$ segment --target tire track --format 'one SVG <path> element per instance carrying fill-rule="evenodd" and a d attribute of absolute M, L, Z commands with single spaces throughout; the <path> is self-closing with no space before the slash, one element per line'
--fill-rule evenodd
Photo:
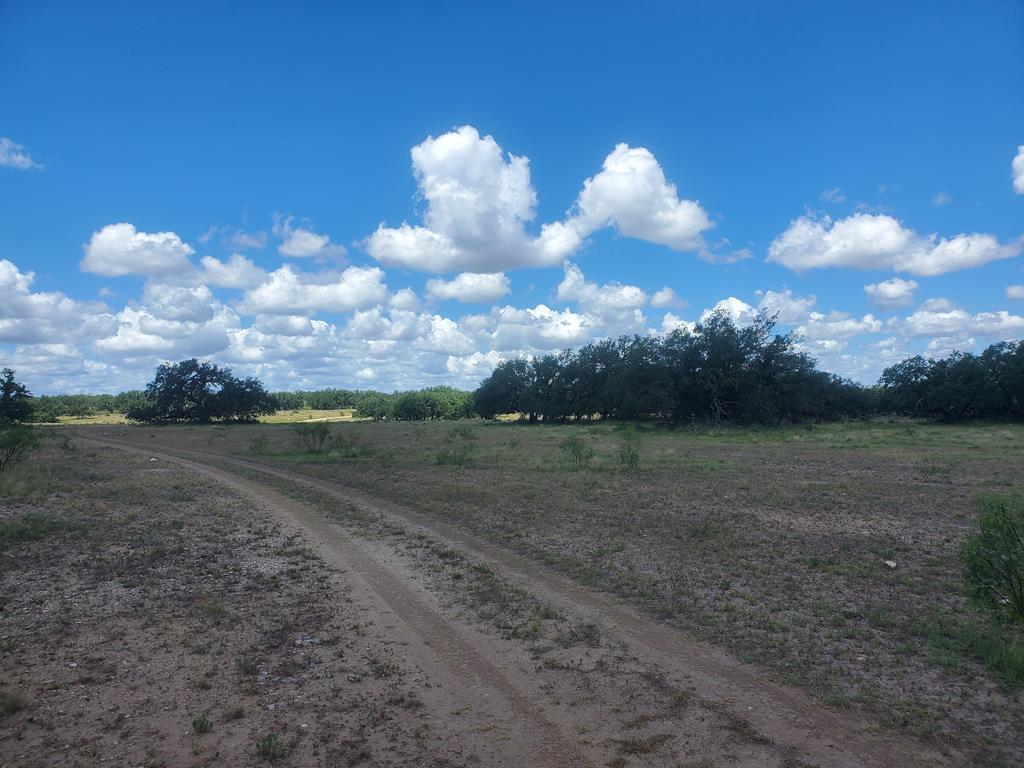
<path fill-rule="evenodd" d="M 750 723 L 756 731 L 776 744 L 782 751 L 810 764 L 839 768 L 887 768 L 894 765 L 936 766 L 949 764 L 946 758 L 929 746 L 895 735 L 878 734 L 865 722 L 827 710 L 804 692 L 765 680 L 757 670 L 708 645 L 691 640 L 669 626 L 653 620 L 614 596 L 585 587 L 505 548 L 411 508 L 347 486 L 248 460 L 192 449 L 173 448 L 173 452 L 265 474 L 351 504 L 383 518 L 434 537 L 491 566 L 496 573 L 561 610 L 598 625 L 604 634 L 628 643 L 639 656 L 666 671 L 690 680 L 698 695 Z M 104 438 L 96 442 L 145 452 L 150 450 Z"/>
<path fill-rule="evenodd" d="M 503 668 L 493 661 L 506 655 L 492 647 L 494 639 L 448 620 L 426 591 L 414 588 L 391 567 L 317 511 L 267 487 L 224 470 L 173 454 L 102 439 L 85 438 L 88 442 L 172 462 L 209 477 L 256 501 L 260 506 L 298 531 L 309 547 L 330 564 L 339 568 L 356 581 L 353 585 L 363 601 L 387 609 L 378 613 L 391 615 L 391 629 L 399 635 L 404 650 L 434 684 L 421 693 L 426 703 L 438 714 L 459 714 L 457 731 L 451 722 L 438 724 L 449 731 L 451 738 L 469 742 L 464 748 L 485 758 L 486 765 L 533 766 L 539 768 L 594 765 L 555 713 L 546 710 L 541 692 L 521 684 L 530 678 L 513 668 Z"/>

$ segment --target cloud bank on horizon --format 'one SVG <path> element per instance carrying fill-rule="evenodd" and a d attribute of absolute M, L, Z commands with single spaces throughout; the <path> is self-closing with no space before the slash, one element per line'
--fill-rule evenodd
<path fill-rule="evenodd" d="M 297 217 L 268 211 L 269 233 L 215 224 L 191 242 L 174 231 L 144 232 L 129 222 L 109 222 L 84 237 L 80 272 L 110 279 L 101 296 L 87 299 L 33 288 L 37 276 L 10 258 L 0 258 L 0 364 L 13 367 L 39 391 L 97 391 L 141 386 L 158 362 L 202 355 L 264 378 L 271 387 L 370 386 L 393 390 L 444 382 L 471 388 L 501 360 L 556 351 L 610 336 L 691 330 L 714 311 L 726 312 L 736 323 L 748 323 L 761 308 L 773 313 L 827 369 L 863 380 L 874 380 L 881 368 L 916 351 L 937 355 L 1024 335 L 1024 308 L 1009 306 L 974 313 L 933 292 L 930 279 L 1017 258 L 1024 249 L 1024 238 L 1002 241 L 987 232 L 918 233 L 891 213 L 856 209 L 844 217 L 807 210 L 781 226 L 762 253 L 710 238 L 711 231 L 728 229 L 728 219 L 705 209 L 684 180 L 673 181 L 650 148 L 616 143 L 593 174 L 583 179 L 563 216 L 537 224 L 538 196 L 527 157 L 506 152 L 494 137 L 465 124 L 411 148 L 412 169 L 422 210 L 413 222 L 381 223 L 371 232 L 342 233 L 350 248 Z M 668 264 L 694 258 L 723 270 L 749 259 L 780 266 L 799 276 L 813 270 L 842 271 L 842 280 L 859 280 L 870 312 L 819 306 L 818 298 L 777 284 L 695 305 L 684 282 L 643 286 L 588 278 L 584 267 L 594 251 L 625 238 L 654 245 Z M 1 139 L 0 163 L 20 171 L 40 169 L 23 145 Z M 515 284 L 545 282 L 550 286 L 543 298 L 529 303 L 507 301 Z M 1014 191 L 1024 195 L 1024 148 L 1010 161 Z M 121 295 L 121 280 L 142 282 L 137 296 L 114 306 L 104 296 Z M 1006 285 L 1005 300 L 1024 300 L 1024 286 Z M 836 187 L 820 196 L 834 206 L 846 201 Z M 870 283 L 857 276 L 868 271 L 884 276 Z"/>

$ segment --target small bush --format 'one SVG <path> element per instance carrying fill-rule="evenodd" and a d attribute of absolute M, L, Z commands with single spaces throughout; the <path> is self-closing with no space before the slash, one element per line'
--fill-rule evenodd
<path fill-rule="evenodd" d="M 212 730 L 212 724 L 208 718 L 204 715 L 192 720 L 192 726 L 195 733 L 201 735 L 210 733 Z"/>
<path fill-rule="evenodd" d="M 964 579 L 976 600 L 997 614 L 1013 621 L 1024 622 L 1024 496 L 985 496 L 979 501 L 978 533 L 969 536 L 961 548 L 960 557 L 964 567 Z"/>
<path fill-rule="evenodd" d="M 19 690 L 8 690 L 0 691 L 0 718 L 9 716 L 20 711 L 25 707 L 26 703 L 24 695 Z"/>
<path fill-rule="evenodd" d="M 634 472 L 638 470 L 640 466 L 641 456 L 641 439 L 639 433 L 633 431 L 623 434 L 619 454 L 620 467 L 625 471 Z"/>
<path fill-rule="evenodd" d="M 49 534 L 69 527 L 67 523 L 48 515 L 36 513 L 28 513 L 18 517 L 0 521 L 0 550 L 9 543 L 42 539 Z"/>
<path fill-rule="evenodd" d="M 318 453 L 322 451 L 331 434 L 331 430 L 330 425 L 326 422 L 314 422 L 316 423 L 297 424 L 294 428 L 297 444 L 308 452 Z"/>
<path fill-rule="evenodd" d="M 333 438 L 332 443 L 332 450 L 343 458 L 357 458 L 368 453 L 368 449 L 363 446 L 359 433 L 346 430 L 336 434 Z"/>
<path fill-rule="evenodd" d="M 247 449 L 247 452 L 254 455 L 263 455 L 267 453 L 268 449 L 268 442 L 265 436 L 259 436 L 255 438 Z"/>
<path fill-rule="evenodd" d="M 39 447 L 39 434 L 34 428 L 17 426 L 0 429 L 0 472 L 4 471 L 15 464 L 25 459 Z"/>
<path fill-rule="evenodd" d="M 283 755 L 285 751 L 283 742 L 278 734 L 273 731 L 268 731 L 266 734 L 258 739 L 256 749 L 258 756 L 268 760 L 273 760 Z"/>
<path fill-rule="evenodd" d="M 584 469 L 589 467 L 595 454 L 594 449 L 590 446 L 578 435 L 572 435 L 564 440 L 560 445 L 560 449 L 569 456 L 575 469 Z"/>
<path fill-rule="evenodd" d="M 448 430 L 445 439 L 446 442 L 451 443 L 459 439 L 467 441 L 473 441 L 477 440 L 477 436 L 472 428 L 468 425 L 457 425 Z"/>
<path fill-rule="evenodd" d="M 444 447 L 437 452 L 435 460 L 438 465 L 451 465 L 463 467 L 472 462 L 475 454 L 475 446 L 469 442 L 454 444 L 450 444 Z"/>

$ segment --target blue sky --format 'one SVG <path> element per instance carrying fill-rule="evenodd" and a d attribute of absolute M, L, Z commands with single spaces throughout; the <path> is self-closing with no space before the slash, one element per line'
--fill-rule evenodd
<path fill-rule="evenodd" d="M 872 382 L 884 366 L 909 354 L 980 350 L 993 340 L 1024 337 L 1024 155 L 1013 165 L 1024 136 L 1024 4 L 1018 3 L 472 3 L 275 4 L 179 3 L 160 9 L 142 3 L 0 3 L 0 364 L 15 367 L 34 391 L 104 391 L 144 385 L 159 361 L 201 355 L 262 376 L 275 389 L 335 385 L 393 389 L 444 382 L 471 387 L 500 359 L 546 352 L 619 333 L 653 333 L 696 321 L 720 302 L 742 323 L 764 303 L 827 369 Z"/>

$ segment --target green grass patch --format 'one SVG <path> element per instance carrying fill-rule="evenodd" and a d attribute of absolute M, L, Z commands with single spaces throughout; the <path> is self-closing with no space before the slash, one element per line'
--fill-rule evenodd
<path fill-rule="evenodd" d="M 914 634 L 926 638 L 928 660 L 937 665 L 954 670 L 961 670 L 966 662 L 972 661 L 981 663 L 996 681 L 1012 690 L 1020 689 L 1024 683 L 1024 634 L 994 621 L 969 616 L 935 615 L 912 626 Z"/>
<path fill-rule="evenodd" d="M 66 521 L 47 515 L 35 513 L 28 513 L 11 519 L 0 521 L 0 548 L 14 543 L 41 539 L 55 532 L 70 529 L 74 527 Z"/>

